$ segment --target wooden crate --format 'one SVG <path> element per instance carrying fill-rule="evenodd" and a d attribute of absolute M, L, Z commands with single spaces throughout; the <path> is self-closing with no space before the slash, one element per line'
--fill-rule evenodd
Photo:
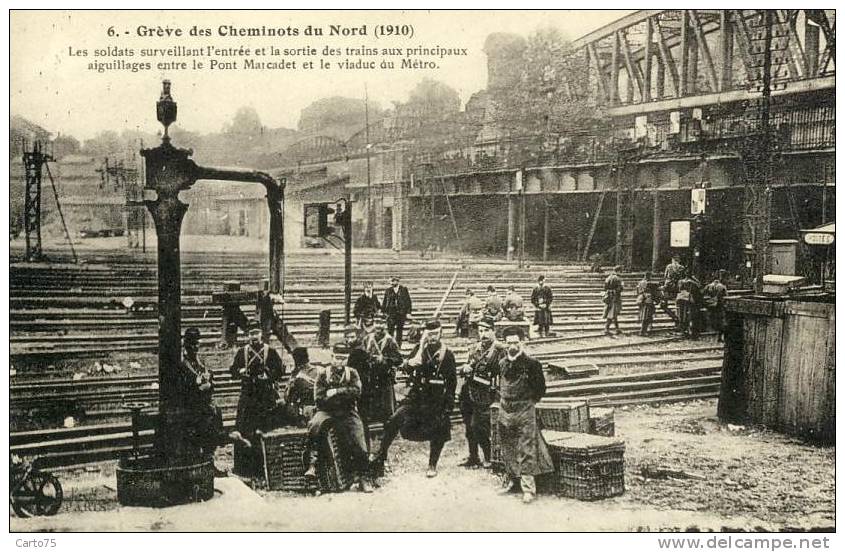
<path fill-rule="evenodd" d="M 570 433 L 562 436 L 556 432 L 543 432 L 554 460 L 557 475 L 558 493 L 563 496 L 583 500 L 598 500 L 624 494 L 624 442 L 613 438 L 579 433 Z"/>
<path fill-rule="evenodd" d="M 586 402 L 572 402 L 542 401 L 536 405 L 537 416 L 539 420 L 541 429 L 570 432 L 585 433 L 589 432 L 589 408 Z"/>
<path fill-rule="evenodd" d="M 308 433 L 306 428 L 282 428 L 262 434 L 260 439 L 265 481 L 269 490 L 280 490 L 298 492 L 313 492 L 317 491 L 336 492 L 344 490 L 350 486 L 351 480 L 346 460 L 340 452 L 338 436 L 334 429 L 330 427 L 326 431 L 317 466 L 319 481 L 319 489 L 313 487 L 304 476 L 308 462 L 306 455 Z"/>
<path fill-rule="evenodd" d="M 591 408 L 589 414 L 590 414 L 589 423 L 589 433 L 595 435 L 599 435 L 612 438 L 615 434 L 615 410 L 612 408 Z"/>

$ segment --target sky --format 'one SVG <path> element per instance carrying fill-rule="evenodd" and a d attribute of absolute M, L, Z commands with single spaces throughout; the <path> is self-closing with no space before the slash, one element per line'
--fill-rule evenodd
<path fill-rule="evenodd" d="M 172 81 L 172 93 L 179 106 L 178 127 L 195 132 L 219 132 L 241 105 L 255 108 L 265 126 L 296 128 L 300 111 L 316 99 L 335 95 L 364 98 L 365 86 L 370 99 L 387 109 L 395 101 L 405 101 L 410 90 L 425 76 L 440 80 L 457 90 L 463 102 L 487 84 L 486 57 L 482 50 L 486 36 L 497 31 L 527 35 L 540 27 L 555 26 L 572 40 L 621 17 L 631 10 L 565 11 L 403 12 L 342 11 L 329 12 L 167 11 L 49 11 L 11 12 L 10 102 L 12 114 L 23 116 L 54 133 L 70 134 L 83 141 L 103 130 L 135 129 L 154 133 L 160 128 L 155 119 L 155 107 L 164 77 Z M 143 48 L 203 47 L 268 49 L 271 45 L 280 48 L 315 47 L 321 55 L 323 48 L 409 48 L 418 47 L 465 48 L 468 55 L 444 58 L 437 69 L 351 70 L 337 68 L 306 70 L 209 70 L 209 56 L 202 70 L 159 70 L 154 64 L 150 71 L 115 71 L 100 73 L 87 69 L 90 62 L 138 62 L 150 59 L 137 56 Z M 217 30 L 219 26 L 299 28 L 299 36 L 265 37 L 220 37 Z M 411 25 L 413 37 L 374 37 L 376 25 Z M 355 30 L 366 24 L 367 36 L 326 37 L 332 24 Z M 184 36 L 138 36 L 140 26 L 156 29 L 181 29 Z M 109 48 L 134 49 L 136 57 L 95 56 L 96 51 Z M 296 60 L 299 68 L 303 60 L 322 57 L 267 56 L 263 60 Z M 210 37 L 188 36 L 193 26 L 213 31 Z M 318 37 L 303 34 L 308 26 L 324 28 L 326 35 Z M 343 54 L 330 61 L 357 58 Z M 220 62 L 238 58 L 214 56 Z M 87 56 L 75 55 L 85 49 Z M 110 26 L 116 36 L 109 37 Z"/>

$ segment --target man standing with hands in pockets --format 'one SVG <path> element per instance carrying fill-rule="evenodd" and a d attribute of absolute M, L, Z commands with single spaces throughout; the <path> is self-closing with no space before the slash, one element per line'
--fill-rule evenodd
<path fill-rule="evenodd" d="M 532 503 L 536 495 L 535 476 L 554 471 L 552 459 L 537 423 L 535 406 L 546 393 L 546 385 L 541 363 L 527 355 L 523 350 L 524 333 L 520 327 L 509 327 L 504 330 L 506 356 L 500 361 L 500 411 L 497 423 L 501 444 L 502 457 L 508 477 L 501 494 L 517 492 L 521 486 L 524 503 Z"/>

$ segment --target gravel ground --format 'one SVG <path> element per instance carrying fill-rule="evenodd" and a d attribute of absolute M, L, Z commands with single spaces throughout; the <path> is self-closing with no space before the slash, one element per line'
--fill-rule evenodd
<path fill-rule="evenodd" d="M 160 530 L 335 531 L 386 530 L 562 531 L 749 530 L 818 529 L 834 527 L 834 448 L 813 447 L 795 439 L 753 428 L 730 428 L 717 423 L 715 399 L 658 407 L 635 407 L 616 411 L 617 436 L 626 442 L 626 493 L 621 497 L 590 503 L 545 495 L 527 507 L 515 496 L 497 496 L 498 478 L 490 472 L 456 467 L 465 454 L 465 443 L 459 427 L 444 451 L 437 479 L 424 478 L 428 445 L 398 440 L 391 449 L 389 472 L 373 495 L 351 492 L 310 497 L 281 492 L 265 492 L 244 496 L 240 508 L 213 502 L 164 510 L 118 508 L 115 503 L 113 465 L 61 474 L 66 496 L 75 496 L 56 517 L 25 520 L 11 518 L 12 531 L 57 530 Z M 643 467 L 654 472 L 657 465 L 704 479 L 648 479 L 642 476 Z M 217 463 L 224 466 L 231 461 L 228 450 L 220 450 Z"/>

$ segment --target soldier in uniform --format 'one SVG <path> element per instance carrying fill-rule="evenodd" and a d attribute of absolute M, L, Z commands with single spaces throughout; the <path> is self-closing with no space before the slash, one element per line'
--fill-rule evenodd
<path fill-rule="evenodd" d="M 623 333 L 619 327 L 618 316 L 622 308 L 622 292 L 624 287 L 623 282 L 617 273 L 622 267 L 615 266 L 605 280 L 604 287 L 603 301 L 605 305 L 603 316 L 605 319 L 605 334 L 610 335 L 610 326 L 613 322 L 617 334 L 621 335 Z"/>
<path fill-rule="evenodd" d="M 364 293 L 358 297 L 354 306 L 353 313 L 358 323 L 359 327 L 363 327 L 364 320 L 368 319 L 372 319 L 375 315 L 381 311 L 381 304 L 377 295 L 373 292 L 373 282 L 366 282 L 364 285 Z"/>
<path fill-rule="evenodd" d="M 725 315 L 724 308 L 724 301 L 727 294 L 727 289 L 723 282 L 724 276 L 724 270 L 719 270 L 713 281 L 704 288 L 703 293 L 704 303 L 707 309 L 710 325 L 717 335 L 716 342 L 722 342 L 724 334 L 724 319 Z"/>
<path fill-rule="evenodd" d="M 357 411 L 357 402 L 361 395 L 362 383 L 356 370 L 348 364 L 350 349 L 344 344 L 338 344 L 333 347 L 332 365 L 320 372 L 315 385 L 316 412 L 310 421 L 308 427 L 309 434 L 307 455 L 308 467 L 304 475 L 316 483 L 317 476 L 316 469 L 320 440 L 323 436 L 326 422 L 331 423 L 339 438 L 341 446 L 341 452 L 350 456 L 352 460 L 352 469 L 359 491 L 372 493 L 372 487 L 367 479 L 368 459 L 368 449 L 364 434 L 364 425 Z"/>
<path fill-rule="evenodd" d="M 500 402 L 501 408 L 497 422 L 503 460 L 507 474 L 503 494 L 522 490 L 524 503 L 531 503 L 536 495 L 535 476 L 554 471 L 553 463 L 537 422 L 535 406 L 545 394 L 546 386 L 541 363 L 527 355 L 523 350 L 522 342 L 525 337 L 520 327 L 509 327 L 504 330 L 506 353 L 500 364 Z"/>
<path fill-rule="evenodd" d="M 475 337 L 477 334 L 477 323 L 483 316 L 484 303 L 481 299 L 477 297 L 472 289 L 467 288 L 465 294 L 465 301 L 459 313 L 456 325 L 459 337 Z"/>
<path fill-rule="evenodd" d="M 475 347 L 471 349 L 467 363 L 462 370 L 462 374 L 465 378 L 461 388 L 459 403 L 465 427 L 469 453 L 468 457 L 460 466 L 489 468 L 491 464 L 490 435 L 491 426 L 490 415 L 490 407 L 493 401 L 499 373 L 499 362 L 505 355 L 504 347 L 496 340 L 493 321 L 485 318 L 479 324 L 479 341 Z M 483 392 L 471 392 L 471 386 L 487 386 Z M 479 458 L 478 449 L 480 445 L 484 456 L 483 464 Z"/>
<path fill-rule="evenodd" d="M 688 337 L 697 338 L 698 332 L 698 323 L 696 312 L 700 307 L 700 301 L 696 303 L 696 298 L 701 296 L 700 287 L 694 279 L 685 274 L 678 282 L 678 292 L 676 298 L 676 304 L 680 321 L 680 328 L 683 335 Z"/>
<path fill-rule="evenodd" d="M 395 339 L 401 349 L 403 339 L 403 332 L 406 319 L 412 312 L 412 302 L 408 290 L 405 286 L 400 285 L 398 277 L 394 276 L 390 280 L 391 286 L 387 288 L 383 295 L 382 310 L 387 318 L 387 330 Z"/>
<path fill-rule="evenodd" d="M 538 283 L 532 292 L 531 299 L 531 303 L 535 306 L 534 322 L 538 327 L 538 334 L 542 337 L 548 337 L 550 325 L 553 323 L 552 316 L 551 306 L 553 299 L 553 294 L 551 288 L 546 285 L 544 275 L 538 276 Z"/>
<path fill-rule="evenodd" d="M 484 317 L 493 321 L 494 322 L 501 320 L 503 316 L 503 299 L 497 294 L 494 286 L 490 285 L 487 288 L 487 295 L 484 307 Z"/>
<path fill-rule="evenodd" d="M 504 316 L 510 321 L 520 321 L 524 320 L 524 314 L 523 299 L 515 290 L 515 286 L 510 285 L 503 302 Z"/>
<path fill-rule="evenodd" d="M 394 385 L 396 369 L 402 365 L 404 359 L 395 340 L 386 331 L 386 325 L 383 317 L 377 316 L 374 322 L 375 331 L 367 337 L 365 348 L 368 355 L 371 373 L 369 387 L 364 386 L 361 402 L 361 409 L 369 414 L 371 418 L 386 421 L 395 409 Z"/>
<path fill-rule="evenodd" d="M 401 430 L 403 438 L 418 441 L 431 441 L 427 477 L 435 477 L 437 473 L 437 464 L 444 445 L 451 437 L 450 415 L 454 404 L 457 381 L 454 354 L 441 341 L 442 326 L 438 319 L 427 322 L 420 344 L 412 351 L 411 357 L 403 367 L 409 375 L 410 392 L 385 425 L 381 445 L 371 464 L 375 475 L 382 472 L 390 445 Z"/>
<path fill-rule="evenodd" d="M 660 302 L 662 298 L 659 286 L 656 282 L 651 281 L 652 272 L 646 272 L 643 278 L 637 285 L 637 302 L 639 310 L 639 319 L 641 324 L 640 335 L 647 336 L 653 324 L 656 307 Z"/>
<path fill-rule="evenodd" d="M 296 348 L 292 353 L 295 366 L 285 390 L 285 402 L 288 413 L 288 417 L 294 425 L 301 427 L 314 415 L 314 388 L 321 369 L 310 364 L 310 357 L 306 348 Z"/>
<path fill-rule="evenodd" d="M 664 274 L 664 292 L 668 299 L 674 299 L 679 290 L 679 282 L 684 274 L 685 268 L 680 262 L 680 257 L 675 255 L 665 269 Z"/>
<path fill-rule="evenodd" d="M 244 456 L 249 456 L 247 449 L 252 449 L 255 463 L 257 462 L 256 431 L 267 431 L 274 428 L 278 421 L 278 408 L 284 404 L 284 399 L 279 390 L 279 385 L 285 374 L 285 367 L 277 351 L 261 341 L 262 336 L 261 325 L 253 319 L 248 326 L 249 343 L 237 349 L 230 368 L 231 375 L 242 382 L 236 417 L 235 431 L 232 435 L 236 447 Z M 258 465 L 248 463 L 247 469 L 254 469 L 247 476 L 258 472 Z"/>
<path fill-rule="evenodd" d="M 214 383 L 213 374 L 198 358 L 200 331 L 195 327 L 188 327 L 183 335 L 183 353 L 178 382 L 180 395 L 185 405 L 192 413 L 187 431 L 189 443 L 204 456 L 212 457 L 217 447 L 225 444 L 221 409 L 213 400 Z M 226 477 L 226 472 L 215 467 L 215 476 Z"/>
<path fill-rule="evenodd" d="M 364 339 L 356 324 L 347 324 L 344 328 L 344 342 L 348 350 L 348 358 L 346 361 L 347 365 L 355 369 L 361 381 L 362 388 L 369 390 L 372 386 L 372 372 L 369 355 L 366 350 Z M 363 405 L 359 413 L 364 423 L 364 429 L 367 442 L 370 440 L 369 427 L 369 411 Z"/>

